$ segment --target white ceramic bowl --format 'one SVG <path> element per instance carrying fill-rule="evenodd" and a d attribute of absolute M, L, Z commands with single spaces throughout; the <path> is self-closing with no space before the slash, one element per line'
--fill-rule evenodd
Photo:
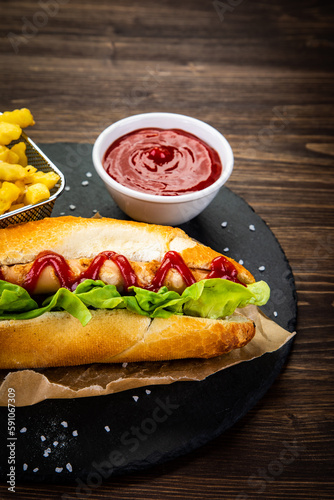
<path fill-rule="evenodd" d="M 231 175 L 233 169 L 234 159 L 232 150 L 228 142 L 223 135 L 211 126 L 197 119 L 179 114 L 157 112 L 134 115 L 114 123 L 105 129 L 99 136 L 94 145 L 92 155 L 95 168 L 111 196 L 121 209 L 134 220 L 151 223 L 171 225 L 177 225 L 189 221 L 205 209 L 213 199 Z M 136 130 L 150 127 L 166 129 L 175 128 L 191 133 L 204 141 L 210 146 L 215 149 L 219 156 L 223 166 L 221 175 L 217 181 L 202 190 L 181 195 L 169 196 L 155 195 L 137 191 L 121 184 L 111 178 L 104 169 L 102 162 L 106 151 L 113 142 L 122 136 Z"/>

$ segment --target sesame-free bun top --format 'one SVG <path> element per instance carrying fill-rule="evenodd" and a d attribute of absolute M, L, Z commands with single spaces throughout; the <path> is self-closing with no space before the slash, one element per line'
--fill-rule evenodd
<path fill-rule="evenodd" d="M 8 227 L 0 230 L 0 265 L 12 265 L 32 262 L 40 252 L 47 250 L 61 254 L 65 259 L 92 258 L 102 251 L 112 251 L 125 256 L 129 261 L 146 262 L 156 261 L 161 262 L 167 251 L 176 251 L 181 255 L 188 267 L 196 269 L 210 269 L 210 264 L 213 259 L 221 254 L 189 237 L 185 232 L 178 228 L 107 218 L 85 218 L 69 216 L 48 218 Z M 238 270 L 238 278 L 245 283 L 254 283 L 254 277 L 242 265 L 227 257 Z"/>

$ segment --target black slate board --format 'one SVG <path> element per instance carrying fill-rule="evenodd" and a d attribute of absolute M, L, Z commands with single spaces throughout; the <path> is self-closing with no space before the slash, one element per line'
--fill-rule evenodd
<path fill-rule="evenodd" d="M 277 351 L 219 372 L 200 382 L 178 382 L 168 385 L 146 387 L 107 396 L 62 400 L 48 400 L 29 407 L 16 408 L 16 482 L 76 483 L 78 496 L 88 495 L 112 476 L 133 472 L 170 460 L 195 449 L 219 435 L 239 420 L 262 398 L 284 366 L 292 345 L 291 341 Z M 180 227 L 193 237 L 217 250 L 243 262 L 257 280 L 264 279 L 271 288 L 271 299 L 262 309 L 264 313 L 290 332 L 295 330 L 297 309 L 295 286 L 290 266 L 276 238 L 265 223 L 246 202 L 224 186 L 217 197 L 201 215 Z M 56 202 L 52 216 L 73 215 L 91 217 L 97 210 L 102 216 L 129 219 L 113 202 L 94 170 L 91 160 L 91 144 L 59 144 L 40 144 L 41 148 L 65 174 L 67 188 Z M 0 410 L 0 481 L 7 481 L 8 467 L 7 430 L 8 410 L 2 406 Z"/>

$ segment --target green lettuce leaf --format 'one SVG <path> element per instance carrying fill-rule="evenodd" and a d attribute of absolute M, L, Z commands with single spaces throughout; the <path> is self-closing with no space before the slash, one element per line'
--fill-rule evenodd
<path fill-rule="evenodd" d="M 123 298 L 114 285 L 108 285 L 103 282 L 104 281 L 88 279 L 78 285 L 73 294 L 84 303 L 87 307 L 91 307 L 105 309 L 126 308 Z"/>
<path fill-rule="evenodd" d="M 28 311 L 37 308 L 38 304 L 31 298 L 29 294 L 25 289 L 21 287 L 2 280 L 0 280 L 0 313 L 1 315 L 4 311 L 11 312 L 14 314 L 18 312 Z"/>
<path fill-rule="evenodd" d="M 80 321 L 83 326 L 87 324 L 91 318 L 91 313 L 82 301 L 75 296 L 72 292 L 64 288 L 60 288 L 55 294 L 44 302 L 41 307 L 32 299 L 26 290 L 19 286 L 0 280 L 0 320 L 13 319 L 32 319 L 52 310 L 65 310 Z"/>
<path fill-rule="evenodd" d="M 152 318 L 157 317 L 167 318 L 173 314 L 182 314 L 182 307 L 183 299 L 177 292 L 169 291 L 167 287 L 163 286 L 158 292 L 154 292 L 133 286 L 128 289 L 133 291 L 135 295 L 134 297 L 129 296 L 123 298 L 126 300 L 127 308 L 135 312 L 146 315 Z M 135 299 L 135 303 L 132 299 Z"/>
<path fill-rule="evenodd" d="M 270 295 L 270 290 L 268 284 L 262 281 L 246 286 L 223 279 L 215 279 L 203 280 L 192 285 L 183 292 L 182 297 L 186 299 L 183 308 L 183 313 L 192 316 L 198 316 L 216 319 L 233 314 L 236 308 L 242 308 L 249 304 L 260 306 L 265 304 L 268 300 Z"/>
<path fill-rule="evenodd" d="M 28 292 L 21 287 L 0 280 L 0 319 L 28 319 L 39 316 L 45 312 L 53 310 L 65 310 L 78 319 L 84 326 L 91 318 L 91 314 L 88 308 L 103 309 L 126 309 L 139 314 L 153 318 L 158 317 L 167 318 L 173 314 L 181 314 L 204 317 L 215 319 L 231 315 L 238 308 L 251 304 L 259 306 L 263 305 L 268 301 L 270 294 L 269 286 L 263 281 L 245 286 L 222 278 L 203 280 L 187 287 L 181 295 L 176 292 L 170 291 L 165 287 L 161 287 L 158 293 L 133 286 L 129 288 L 131 295 L 121 296 L 114 285 L 108 285 L 99 280 L 85 280 L 72 292 L 64 288 L 59 289 L 55 294 L 44 301 L 41 307 L 29 296 Z"/>
<path fill-rule="evenodd" d="M 200 281 L 186 288 L 182 294 L 169 290 L 163 286 L 156 292 L 133 286 L 129 288 L 131 295 L 121 296 L 114 285 L 107 285 L 100 281 L 86 280 L 78 286 L 74 293 L 87 306 L 102 309 L 126 308 L 133 312 L 153 318 L 158 317 L 167 318 L 173 314 L 182 314 L 205 317 L 215 319 L 230 315 L 238 308 L 251 304 L 259 306 L 263 305 L 268 301 L 270 294 L 269 286 L 263 281 L 246 286 L 223 279 L 216 278 Z"/>
<path fill-rule="evenodd" d="M 164 311 L 168 305 L 176 301 L 180 301 L 180 296 L 177 292 L 168 291 L 167 287 L 162 287 L 158 292 L 154 292 L 137 287 L 129 287 L 134 295 L 121 296 L 114 285 L 107 285 L 99 280 L 84 280 L 76 289 L 73 293 L 87 306 L 93 307 L 97 309 L 105 309 L 126 308 L 133 312 L 150 317 L 156 317 L 157 313 L 161 317 L 169 317 L 173 312 Z"/>

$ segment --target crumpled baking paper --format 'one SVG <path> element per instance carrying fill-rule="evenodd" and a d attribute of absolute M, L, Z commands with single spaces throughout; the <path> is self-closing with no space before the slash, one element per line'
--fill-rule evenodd
<path fill-rule="evenodd" d="M 15 389 L 15 406 L 25 406 L 32 405 L 47 399 L 57 399 L 87 397 L 105 395 L 149 385 L 168 384 L 178 381 L 199 381 L 219 371 L 239 363 L 248 361 L 278 349 L 288 342 L 297 332 L 290 333 L 268 318 L 256 306 L 248 306 L 237 311 L 252 319 L 256 325 L 256 333 L 254 337 L 246 346 L 215 358 L 207 359 L 190 359 L 159 362 L 150 362 L 114 364 L 97 364 L 69 367 L 50 368 L 42 369 L 4 370 L 0 370 L 0 406 L 8 406 L 8 389 Z"/>

